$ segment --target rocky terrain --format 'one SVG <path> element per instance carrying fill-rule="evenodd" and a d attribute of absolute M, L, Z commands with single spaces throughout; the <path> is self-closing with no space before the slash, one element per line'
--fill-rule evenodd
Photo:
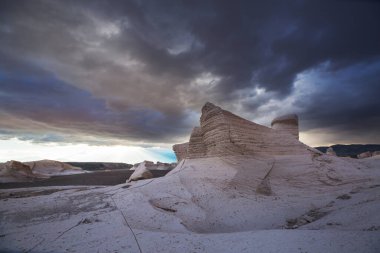
<path fill-rule="evenodd" d="M 376 156 L 364 159 L 342 158 L 325 154 L 300 142 L 298 138 L 298 117 L 292 115 L 276 118 L 270 128 L 253 123 L 208 102 L 203 108 L 199 126 L 194 128 L 187 144 L 175 145 L 174 150 L 179 161 L 178 165 L 164 177 L 154 178 L 107 187 L 46 187 L 33 190 L 1 190 L 0 250 L 13 252 L 212 252 L 380 252 L 380 159 Z"/>

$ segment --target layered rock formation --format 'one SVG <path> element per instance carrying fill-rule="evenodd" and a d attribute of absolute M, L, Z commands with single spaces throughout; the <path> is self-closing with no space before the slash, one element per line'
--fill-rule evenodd
<path fill-rule="evenodd" d="M 304 154 L 308 153 L 307 146 L 298 141 L 298 118 L 295 114 L 277 118 L 272 123 L 273 129 L 260 125 L 242 118 L 218 107 L 211 103 L 206 103 L 202 109 L 202 114 L 200 120 L 200 127 L 195 127 L 192 131 L 188 145 L 187 152 L 185 152 L 186 144 L 178 144 L 174 146 L 174 150 L 179 158 L 179 160 L 183 159 L 187 153 L 187 158 L 195 158 L 219 156 L 234 155 L 265 154 L 269 155 Z"/>
<path fill-rule="evenodd" d="M 298 139 L 299 139 L 299 131 L 298 120 L 298 116 L 294 114 L 288 114 L 290 115 L 286 115 L 279 117 L 278 117 L 272 120 L 271 124 L 272 128 L 285 133 L 289 133 Z"/>

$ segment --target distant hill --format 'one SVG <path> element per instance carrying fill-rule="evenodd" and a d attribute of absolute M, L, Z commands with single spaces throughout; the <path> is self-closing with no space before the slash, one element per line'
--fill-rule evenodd
<path fill-rule="evenodd" d="M 66 162 L 66 163 L 76 167 L 79 167 L 83 169 L 83 170 L 92 171 L 108 170 L 123 169 L 129 169 L 133 166 L 132 164 L 122 163 L 99 162 Z"/>
<path fill-rule="evenodd" d="M 356 144 L 346 145 L 339 144 L 331 146 L 338 156 L 343 157 L 348 157 L 357 158 L 357 155 L 361 154 L 361 153 L 369 151 L 372 152 L 376 151 L 380 151 L 380 144 Z M 323 147 L 317 147 L 315 148 L 322 152 L 326 153 L 327 148 L 330 148 L 326 146 L 321 146 Z"/>

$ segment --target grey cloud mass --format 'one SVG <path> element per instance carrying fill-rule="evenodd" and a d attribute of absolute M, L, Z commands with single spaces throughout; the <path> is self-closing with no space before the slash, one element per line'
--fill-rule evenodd
<path fill-rule="evenodd" d="M 350 142 L 353 135 L 363 143 L 380 142 L 380 99 L 380 3 L 373 1 L 142 1 L 107 1 L 103 0 L 83 1 L 12 1 L 2 0 L 0 4 L 0 138 L 16 137 L 41 142 L 127 143 L 141 145 L 160 143 L 172 143 L 184 140 L 198 120 L 200 108 L 206 101 L 211 101 L 255 121 L 268 124 L 273 115 L 296 112 L 300 115 L 303 131 L 321 129 L 339 136 L 338 140 Z"/>

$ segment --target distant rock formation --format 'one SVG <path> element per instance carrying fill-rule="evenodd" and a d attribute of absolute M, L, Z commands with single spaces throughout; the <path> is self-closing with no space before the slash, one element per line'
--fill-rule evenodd
<path fill-rule="evenodd" d="M 135 181 L 143 179 L 148 179 L 153 178 L 153 174 L 149 171 L 153 168 L 151 167 L 156 167 L 154 163 L 150 161 L 146 161 L 139 163 L 134 165 L 134 166 L 131 170 L 133 169 L 134 171 L 127 181 L 128 182 Z"/>
<path fill-rule="evenodd" d="M 202 109 L 202 114 L 200 120 L 200 127 L 196 127 L 192 130 L 186 153 L 185 150 L 186 145 L 182 144 L 174 145 L 173 149 L 177 156 L 178 160 L 184 159 L 187 152 L 187 154 L 186 158 L 195 158 L 232 155 L 265 154 L 271 155 L 304 154 L 309 152 L 306 145 L 298 141 L 298 117 L 295 115 L 288 115 L 283 117 L 279 117 L 272 121 L 273 129 L 255 123 L 242 118 L 218 107 L 211 103 L 206 103 Z"/>
<path fill-rule="evenodd" d="M 337 156 L 337 155 L 333 148 L 331 147 L 330 147 L 326 150 L 326 154 L 330 155 Z"/>
<path fill-rule="evenodd" d="M 30 166 L 34 174 L 35 173 L 36 173 L 48 176 L 57 175 L 76 174 L 80 173 L 84 173 L 84 172 L 81 168 L 73 166 L 69 164 L 57 161 L 51 160 L 42 160 L 38 161 L 26 162 L 24 164 Z"/>
<path fill-rule="evenodd" d="M 290 115 L 286 115 L 278 117 L 272 120 L 271 124 L 272 128 L 285 133 L 289 133 L 296 137 L 298 141 L 299 137 L 299 131 L 298 120 L 298 116 L 294 114 L 288 114 Z"/>
<path fill-rule="evenodd" d="M 35 179 L 49 178 L 50 176 L 65 175 L 72 174 L 85 173 L 85 171 L 80 168 L 72 166 L 68 164 L 56 161 L 48 160 L 40 160 L 42 161 L 24 162 L 24 163 L 17 161 L 9 161 L 0 165 L 0 182 L 15 182 L 32 181 Z"/>
<path fill-rule="evenodd" d="M 375 156 L 380 155 L 380 151 L 376 151 L 372 152 L 370 151 L 366 151 L 368 152 L 364 152 L 358 155 L 357 157 L 358 159 L 362 159 L 371 157 Z"/>
<path fill-rule="evenodd" d="M 150 161 L 142 161 L 144 162 L 134 164 L 132 168 L 129 169 L 131 170 L 135 170 L 142 164 L 149 170 L 170 170 L 176 167 L 177 163 L 166 163 L 158 162 L 155 164 L 154 162 Z"/>
<path fill-rule="evenodd" d="M 360 154 L 368 151 L 373 152 L 379 152 L 380 148 L 380 144 L 349 144 L 347 145 L 337 144 L 331 146 L 336 153 L 338 157 L 345 157 L 358 158 L 359 153 Z M 325 154 L 326 152 L 329 147 L 327 146 L 322 146 L 318 147 L 314 147 Z"/>
<path fill-rule="evenodd" d="M 12 160 L 7 162 L 0 165 L 0 182 L 4 182 L 25 181 L 30 181 L 34 178 L 36 177 L 29 166 L 17 161 Z"/>

